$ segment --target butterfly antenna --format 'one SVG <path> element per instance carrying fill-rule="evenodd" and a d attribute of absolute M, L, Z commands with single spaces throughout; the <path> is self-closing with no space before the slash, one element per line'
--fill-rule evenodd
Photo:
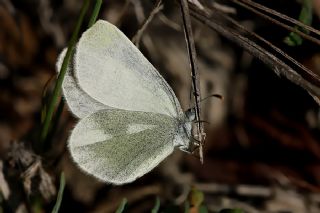
<path fill-rule="evenodd" d="M 208 99 L 209 98 L 213 97 L 217 98 L 221 100 L 225 99 L 224 98 L 222 95 L 218 94 L 212 94 L 200 100 L 200 102 L 202 102 Z"/>
<path fill-rule="evenodd" d="M 193 123 L 205 123 L 210 124 L 210 122 L 204 120 L 200 120 L 198 121 L 193 121 Z"/>
<path fill-rule="evenodd" d="M 200 100 L 200 103 L 212 97 L 219 98 L 217 99 L 223 100 L 224 98 L 222 95 L 218 94 L 212 94 Z M 190 110 L 195 108 L 194 104 L 193 106 L 192 106 L 186 111 L 190 111 Z"/>

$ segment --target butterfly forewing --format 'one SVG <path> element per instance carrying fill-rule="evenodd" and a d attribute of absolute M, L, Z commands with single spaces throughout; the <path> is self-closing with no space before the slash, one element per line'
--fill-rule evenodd
<path fill-rule="evenodd" d="M 105 105 L 97 101 L 90 96 L 78 85 L 77 81 L 74 76 L 73 67 L 73 59 L 68 65 L 66 73 L 63 82 L 62 87 L 64 98 L 65 98 L 69 108 L 73 114 L 80 118 L 82 118 L 92 113 L 102 109 L 110 109 L 111 107 Z M 57 72 L 59 72 L 62 65 L 63 60 L 65 56 L 66 52 L 67 49 L 64 49 L 59 56 L 56 64 L 56 68 Z"/>
<path fill-rule="evenodd" d="M 105 21 L 100 20 L 84 33 L 79 40 L 75 55 L 75 74 L 81 88 L 92 97 L 105 105 L 116 108 L 135 111 L 153 112 L 171 116 L 176 118 L 182 115 L 182 111 L 179 103 L 173 91 L 158 72 L 142 54 L 120 30 L 113 25 Z"/>

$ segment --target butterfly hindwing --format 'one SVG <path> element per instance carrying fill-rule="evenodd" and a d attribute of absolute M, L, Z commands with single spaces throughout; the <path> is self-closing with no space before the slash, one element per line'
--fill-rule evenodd
<path fill-rule="evenodd" d="M 73 158 L 83 170 L 103 181 L 116 184 L 122 184 L 131 182 L 148 172 L 160 163 L 164 159 L 171 154 L 174 148 L 173 142 L 178 126 L 177 121 L 168 116 L 156 113 L 131 111 L 114 109 L 102 110 L 89 115 L 81 120 L 74 129 L 69 140 L 69 148 Z"/>

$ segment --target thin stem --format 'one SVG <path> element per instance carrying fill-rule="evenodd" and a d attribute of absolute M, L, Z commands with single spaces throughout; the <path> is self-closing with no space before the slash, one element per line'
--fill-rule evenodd
<path fill-rule="evenodd" d="M 77 41 L 80 28 L 83 22 L 84 17 L 88 8 L 90 0 L 85 0 L 82 6 L 81 11 L 71 38 L 68 45 L 68 49 L 60 70 L 59 75 L 54 88 L 52 96 L 49 102 L 49 107 L 41 130 L 40 139 L 41 146 L 42 148 L 44 144 L 43 144 L 47 137 L 50 125 L 58 98 L 60 96 L 62 83 L 67 70 L 67 67 L 72 55 L 75 45 Z"/>
<path fill-rule="evenodd" d="M 132 41 L 139 49 L 139 45 L 143 34 L 153 19 L 156 14 L 157 14 L 163 9 L 162 0 L 158 0 L 154 7 L 149 16 L 144 22 L 140 28 L 137 32 L 132 39 Z"/>
<path fill-rule="evenodd" d="M 95 23 L 101 8 L 102 2 L 102 0 L 96 0 L 96 3 L 93 10 L 88 26 L 89 29 L 94 23 Z"/>
<path fill-rule="evenodd" d="M 191 67 L 192 83 L 192 88 L 194 92 L 195 106 L 195 112 L 196 120 L 199 121 L 200 119 L 200 99 L 201 101 L 200 92 L 200 85 L 198 69 L 197 62 L 196 50 L 195 48 L 194 39 L 192 31 L 190 13 L 189 8 L 187 0 L 181 0 L 180 2 L 184 28 L 187 46 L 190 62 Z M 203 162 L 203 153 L 204 137 L 205 133 L 204 132 L 202 123 L 199 122 L 197 126 L 197 131 L 200 143 L 199 149 L 200 161 L 202 164 Z"/>
<path fill-rule="evenodd" d="M 65 177 L 63 172 L 62 171 L 60 178 L 60 184 L 58 193 L 56 203 L 52 211 L 52 213 L 58 213 L 60 208 L 63 196 L 63 194 L 65 186 Z"/>

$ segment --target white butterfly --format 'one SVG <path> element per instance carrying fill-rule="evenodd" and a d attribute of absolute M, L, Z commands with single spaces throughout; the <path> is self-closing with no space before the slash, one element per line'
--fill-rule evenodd
<path fill-rule="evenodd" d="M 73 58 L 73 62 L 69 66 L 63 84 L 63 94 L 70 109 L 80 120 L 73 130 L 69 139 L 69 148 L 73 159 L 84 171 L 106 182 L 117 184 L 122 184 L 131 182 L 150 171 L 174 151 L 175 146 L 187 152 L 193 143 L 191 131 L 195 113 L 188 113 L 184 114 L 174 92 L 165 80 L 143 55 L 119 29 L 106 21 L 99 20 L 81 36 L 76 48 Z M 57 70 L 60 70 L 66 51 L 64 50 L 60 55 L 57 62 Z"/>

